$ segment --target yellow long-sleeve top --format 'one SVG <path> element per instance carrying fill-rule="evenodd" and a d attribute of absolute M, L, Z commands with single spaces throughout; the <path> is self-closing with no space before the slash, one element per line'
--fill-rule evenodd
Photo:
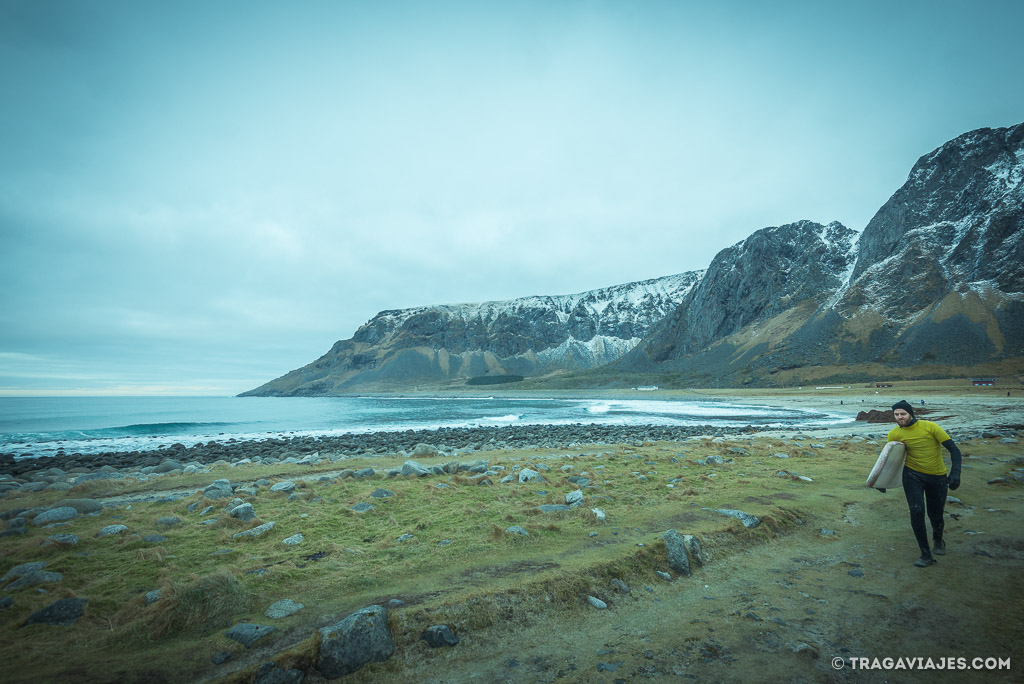
<path fill-rule="evenodd" d="M 907 453 L 905 463 L 907 467 L 922 473 L 936 475 L 945 475 L 947 471 L 941 455 L 941 444 L 950 438 L 947 433 L 939 426 L 931 421 L 923 420 L 918 420 L 910 426 L 905 428 L 898 426 L 892 429 L 888 434 L 887 441 L 899 441 L 905 444 Z"/>

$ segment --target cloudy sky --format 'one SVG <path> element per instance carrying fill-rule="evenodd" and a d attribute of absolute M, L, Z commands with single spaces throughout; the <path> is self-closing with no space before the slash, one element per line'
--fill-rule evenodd
<path fill-rule="evenodd" d="M 1024 121 L 1021 33 L 1024 4 L 1017 2 L 527 2 L 456 2 L 0 0 L 0 394 L 235 394 L 313 360 L 383 309 L 576 292 L 705 267 L 717 252 L 761 228 L 799 220 L 840 221 L 857 231 L 904 181 L 917 158 L 965 131 Z"/>

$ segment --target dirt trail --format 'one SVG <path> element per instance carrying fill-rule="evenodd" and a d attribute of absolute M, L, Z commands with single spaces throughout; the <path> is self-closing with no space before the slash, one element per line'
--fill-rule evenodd
<path fill-rule="evenodd" d="M 457 648 L 409 653 L 403 670 L 386 672 L 388 681 L 429 682 L 490 682 L 615 681 L 642 678 L 698 682 L 1017 681 L 1024 664 L 1024 649 L 1018 639 L 1024 631 L 1024 579 L 1020 569 L 1024 556 L 1024 540 L 1018 528 L 1024 505 L 1021 487 L 985 485 L 985 480 L 1007 470 L 1005 462 L 972 463 L 971 479 L 955 494 L 966 504 L 947 506 L 946 536 L 949 553 L 926 570 L 911 565 L 918 555 L 901 489 L 884 494 L 852 485 L 844 501 L 836 501 L 833 512 L 795 527 L 775 540 L 708 563 L 688 579 L 631 586 L 631 594 L 614 600 L 606 612 L 589 609 L 551 616 L 540 624 L 517 628 L 507 626 L 464 635 Z M 875 659 L 964 657 L 968 666 L 974 658 L 1009 658 L 1014 671 L 868 670 L 851 668 L 850 657 Z M 385 673 L 366 671 L 358 679 L 368 682 Z M 841 670 L 833 667 L 833 658 L 846 659 Z M 821 535 L 822 527 L 834 530 L 835 535 Z"/>

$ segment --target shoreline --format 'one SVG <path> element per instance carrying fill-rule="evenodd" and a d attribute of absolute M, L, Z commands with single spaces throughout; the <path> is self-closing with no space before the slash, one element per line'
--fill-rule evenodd
<path fill-rule="evenodd" d="M 352 457 L 411 454 L 419 444 L 428 444 L 455 458 L 469 454 L 506 449 L 561 449 L 645 442 L 669 442 L 700 438 L 750 438 L 755 436 L 787 438 L 809 433 L 822 439 L 844 436 L 884 436 L 892 424 L 855 420 L 860 411 L 888 410 L 892 397 L 866 392 L 861 390 L 829 395 L 810 395 L 806 391 L 783 396 L 740 390 L 727 394 L 719 390 L 661 390 L 640 395 L 635 392 L 614 390 L 583 393 L 567 390 L 563 392 L 578 398 L 667 401 L 693 399 L 704 401 L 740 402 L 747 405 L 808 410 L 844 417 L 848 420 L 837 425 L 739 426 L 705 425 L 681 426 L 648 424 L 632 425 L 585 424 L 525 424 L 345 433 L 338 435 L 277 435 L 255 438 L 226 437 L 188 446 L 180 442 L 149 450 L 113 451 L 90 454 L 69 453 L 25 458 L 13 453 L 0 453 L 0 473 L 15 477 L 52 468 L 89 473 L 105 466 L 137 469 L 160 465 L 165 459 L 204 466 L 220 461 L 235 462 L 242 460 L 281 462 L 288 458 L 301 459 L 315 453 L 333 460 Z M 992 433 L 1024 429 L 1024 401 L 1015 397 L 940 394 L 927 397 L 922 418 L 937 420 L 957 441 Z M 485 396 L 524 397 L 516 392 L 486 392 Z M 546 398 L 559 393 L 545 392 Z M 904 391 L 916 402 L 921 400 Z"/>

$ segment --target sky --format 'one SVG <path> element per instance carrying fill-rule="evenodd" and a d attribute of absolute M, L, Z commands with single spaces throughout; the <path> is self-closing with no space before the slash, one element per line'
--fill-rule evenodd
<path fill-rule="evenodd" d="M 806 219 L 861 229 L 905 180 L 916 159 L 963 132 L 1024 122 L 1024 2 L 578 2 L 386 2 L 219 0 L 0 0 L 0 395 L 233 395 L 309 363 L 384 309 L 572 293 L 705 268 L 717 253 L 759 229 Z"/>

